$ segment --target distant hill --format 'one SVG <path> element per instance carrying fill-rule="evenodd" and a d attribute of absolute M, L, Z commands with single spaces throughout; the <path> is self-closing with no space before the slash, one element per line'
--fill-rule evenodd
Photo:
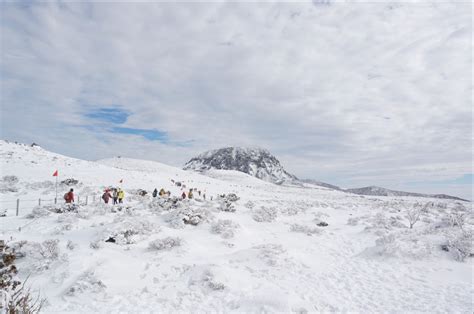
<path fill-rule="evenodd" d="M 373 186 L 357 188 L 343 190 L 343 191 L 360 195 L 385 196 L 403 196 L 424 197 L 444 199 L 451 199 L 463 201 L 469 201 L 464 199 L 457 197 L 444 194 L 428 194 L 416 193 L 400 191 L 392 190 L 381 187 Z"/>

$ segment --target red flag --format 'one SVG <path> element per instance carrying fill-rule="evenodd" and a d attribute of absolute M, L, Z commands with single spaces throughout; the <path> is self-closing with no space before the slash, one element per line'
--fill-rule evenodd
<path fill-rule="evenodd" d="M 122 178 L 119 182 L 119 183 L 123 183 L 123 179 Z"/>
<path fill-rule="evenodd" d="M 58 175 L 58 170 L 56 170 L 53 174 L 53 176 L 57 177 Z"/>

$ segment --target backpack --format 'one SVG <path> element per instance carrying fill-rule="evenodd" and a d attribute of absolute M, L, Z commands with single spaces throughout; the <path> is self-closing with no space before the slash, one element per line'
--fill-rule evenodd
<path fill-rule="evenodd" d="M 68 193 L 65 193 L 63 198 L 65 198 L 63 199 L 67 201 L 69 199 L 68 194 Z"/>

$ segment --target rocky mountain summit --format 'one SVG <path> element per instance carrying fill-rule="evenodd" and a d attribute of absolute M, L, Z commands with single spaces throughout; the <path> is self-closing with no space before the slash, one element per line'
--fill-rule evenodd
<path fill-rule="evenodd" d="M 187 162 L 183 169 L 186 170 L 205 171 L 213 169 L 224 170 L 234 170 L 242 172 L 263 180 L 269 182 L 280 184 L 285 182 L 290 183 L 297 181 L 297 177 L 287 172 L 280 163 L 278 159 L 265 149 L 253 148 L 228 147 L 206 152 L 194 158 Z"/>

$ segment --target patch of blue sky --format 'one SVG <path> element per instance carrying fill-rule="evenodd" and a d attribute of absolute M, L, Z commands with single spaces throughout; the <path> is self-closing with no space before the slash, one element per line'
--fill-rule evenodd
<path fill-rule="evenodd" d="M 106 107 L 102 108 L 99 108 L 85 114 L 84 116 L 92 119 L 101 121 L 114 124 L 121 124 L 125 123 L 130 115 L 127 111 L 117 107 Z"/>
<path fill-rule="evenodd" d="M 148 140 L 155 141 L 159 141 L 163 143 L 167 143 L 169 140 L 168 134 L 166 132 L 155 129 L 139 129 L 135 128 L 119 127 L 114 127 L 110 129 L 111 132 L 121 134 L 136 135 L 141 136 Z"/>

